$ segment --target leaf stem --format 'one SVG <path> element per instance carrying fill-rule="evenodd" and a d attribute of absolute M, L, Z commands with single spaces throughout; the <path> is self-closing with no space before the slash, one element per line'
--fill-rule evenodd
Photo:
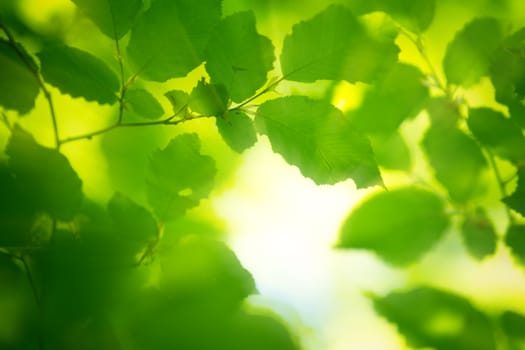
<path fill-rule="evenodd" d="M 6 127 L 11 133 L 13 129 L 13 128 L 9 121 L 9 120 L 7 116 L 4 112 L 1 113 L 2 117 L 2 121 Z"/>
<path fill-rule="evenodd" d="M 270 91 L 274 88 L 281 82 L 286 78 L 284 76 L 279 78 L 275 81 L 271 83 L 262 90 L 246 100 L 235 106 L 229 109 L 229 111 L 233 111 L 238 110 L 245 106 L 254 100 Z"/>

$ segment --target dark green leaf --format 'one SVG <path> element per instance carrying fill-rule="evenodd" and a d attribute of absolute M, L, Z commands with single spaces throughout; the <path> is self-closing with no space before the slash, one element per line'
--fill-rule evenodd
<path fill-rule="evenodd" d="M 438 350 L 460 350 L 464 349 L 489 350 L 496 350 L 496 343 L 494 333 L 489 318 L 473 307 L 467 299 L 447 292 L 427 287 L 420 287 L 406 292 L 393 292 L 382 298 L 377 297 L 373 298 L 375 310 L 388 320 L 396 325 L 400 333 L 406 337 L 410 346 L 416 348 L 432 348 Z"/>
<path fill-rule="evenodd" d="M 458 105 L 452 102 L 446 97 L 438 97 L 427 100 L 426 109 L 429 115 L 432 126 L 437 127 L 449 128 L 450 127 L 455 127 L 457 123 L 461 116 L 459 110 Z"/>
<path fill-rule="evenodd" d="M 143 89 L 130 89 L 126 91 L 125 98 L 126 105 L 130 107 L 132 111 L 140 117 L 147 119 L 157 119 L 161 117 L 164 113 L 163 109 L 159 102 L 147 91 Z"/>
<path fill-rule="evenodd" d="M 122 193 L 116 192 L 108 203 L 108 211 L 109 215 L 113 221 L 116 230 L 118 234 L 127 239 L 143 243 L 153 240 L 157 237 L 157 224 L 151 213 L 146 209 L 136 203 Z"/>
<path fill-rule="evenodd" d="M 339 5 L 332 5 L 311 19 L 294 25 L 292 33 L 285 38 L 282 53 L 280 60 L 284 77 L 289 80 L 305 82 L 313 82 L 317 80 L 324 79 L 370 82 L 376 79 L 378 75 L 386 71 L 397 59 L 398 50 L 393 41 L 380 41 L 373 38 L 359 21 L 346 7 Z"/>
<path fill-rule="evenodd" d="M 387 262 L 397 265 L 406 265 L 414 262 L 426 252 L 440 239 L 448 225 L 448 219 L 444 212 L 443 202 L 433 193 L 417 188 L 410 187 L 398 189 L 386 192 L 381 192 L 370 197 L 363 202 L 350 213 L 343 225 L 340 234 L 340 240 L 338 246 L 342 248 L 368 249 L 374 252 Z"/>
<path fill-rule="evenodd" d="M 213 28 L 218 24 L 221 16 L 221 0 L 157 0 L 151 2 L 150 8 L 139 17 L 132 29 L 128 50 L 130 56 L 141 70 L 141 75 L 154 81 L 165 81 L 171 78 L 182 77 L 198 66 L 204 59 L 204 52 Z"/>
<path fill-rule="evenodd" d="M 224 141 L 236 152 L 240 153 L 254 145 L 257 140 L 257 137 L 253 121 L 243 112 L 236 110 L 225 115 L 225 118 L 217 117 L 216 120 L 216 125 Z"/>
<path fill-rule="evenodd" d="M 499 21 L 493 18 L 476 18 L 465 25 L 463 29 L 457 32 L 455 37 L 449 44 L 446 51 L 443 63 L 444 70 L 449 83 L 461 85 L 465 86 L 469 86 L 479 82 L 480 78 L 489 74 L 489 69 L 491 60 L 494 53 L 503 38 L 502 27 Z"/>
<path fill-rule="evenodd" d="M 482 172 L 486 167 L 486 161 L 479 147 L 475 141 L 457 128 L 449 127 L 431 127 L 426 133 L 422 142 L 422 145 L 431 166 L 433 167 L 436 179 L 442 183 L 448 191 L 453 200 L 459 202 L 463 202 L 468 200 L 473 197 L 480 184 Z"/>
<path fill-rule="evenodd" d="M 398 63 L 366 94 L 360 108 L 355 111 L 350 113 L 357 127 L 366 133 L 382 133 L 389 134 L 396 130 L 403 121 L 417 115 L 428 97 L 428 89 L 423 84 L 424 76 L 416 67 L 402 63 Z"/>
<path fill-rule="evenodd" d="M 253 12 L 241 12 L 227 17 L 220 23 L 211 36 L 206 52 L 206 69 L 210 76 L 212 83 L 225 85 L 233 101 L 240 102 L 252 96 L 266 81 L 267 73 L 272 69 L 275 58 L 273 45 L 269 39 L 257 33 L 255 19 Z"/>
<path fill-rule="evenodd" d="M 173 112 L 177 114 L 184 110 L 188 108 L 190 106 L 188 106 L 190 98 L 189 94 L 183 91 L 177 90 L 173 90 L 166 92 L 165 95 L 173 106 Z"/>
<path fill-rule="evenodd" d="M 517 187 L 514 193 L 507 197 L 503 199 L 503 202 L 511 208 L 519 213 L 523 216 L 525 216 L 525 168 L 518 169 L 518 182 Z"/>
<path fill-rule="evenodd" d="M 417 1 L 405 0 L 351 0 L 349 4 L 350 8 L 357 14 L 359 15 L 371 12 L 380 11 L 387 13 L 410 30 L 417 33 L 425 31 L 430 25 L 434 17 L 435 7 L 435 0 L 421 0 Z"/>
<path fill-rule="evenodd" d="M 525 315 L 512 311 L 505 311 L 501 317 L 500 322 L 501 322 L 501 326 L 507 337 L 517 339 L 524 341 L 525 339 Z"/>
<path fill-rule="evenodd" d="M 365 136 L 361 133 L 342 115 L 341 111 L 328 103 L 301 96 L 290 96 L 265 102 L 258 109 L 255 122 L 259 132 L 267 135 L 272 145 L 273 151 L 282 155 L 287 162 L 298 167 L 303 175 L 312 179 L 318 184 L 333 184 L 351 177 L 359 188 L 381 183 L 381 179 L 369 141 Z"/>
<path fill-rule="evenodd" d="M 71 0 L 88 16 L 89 16 L 105 35 L 115 39 L 119 39 L 127 33 L 131 27 L 137 15 L 142 7 L 142 0 Z"/>
<path fill-rule="evenodd" d="M 89 101 L 95 101 L 102 104 L 111 104 L 117 101 L 117 93 L 119 89 L 119 80 L 115 74 L 103 61 L 87 52 L 83 51 L 79 49 L 62 45 L 47 45 L 37 55 L 41 62 L 41 68 L 42 74 L 45 80 L 59 89 L 62 93 L 70 95 L 74 97 L 81 97 Z"/>
<path fill-rule="evenodd" d="M 215 163 L 211 157 L 200 154 L 200 142 L 196 134 L 183 134 L 172 139 L 165 149 L 156 151 L 151 157 L 149 166 L 148 185 L 148 199 L 156 214 L 158 219 L 162 221 L 172 220 L 183 215 L 187 209 L 198 205 L 199 200 L 207 196 L 211 190 L 216 172 Z"/>
<path fill-rule="evenodd" d="M 508 246 L 512 253 L 515 258 L 520 264 L 525 265 L 525 225 L 511 225 L 508 230 L 506 234 L 505 241 L 506 245 Z"/>
<path fill-rule="evenodd" d="M 35 101 L 39 91 L 39 86 L 36 79 L 32 74 L 28 68 L 7 41 L 0 39 L 0 92 L 0 104 L 7 109 L 12 109 L 17 111 L 21 114 L 27 113 L 34 107 Z M 31 57 L 25 53 L 22 46 L 18 46 L 23 53 L 26 61 L 36 67 Z"/>
<path fill-rule="evenodd" d="M 521 128 L 510 119 L 505 117 L 501 113 L 488 108 L 469 109 L 468 126 L 475 137 L 484 145 L 491 149 L 497 155 L 501 157 L 512 161 L 516 163 L 525 162 L 525 138 L 522 133 Z"/>
<path fill-rule="evenodd" d="M 66 158 L 56 150 L 44 147 L 38 144 L 30 134 L 16 125 L 6 149 L 6 153 L 9 157 L 8 164 L 20 186 L 30 195 L 34 206 L 47 212 L 58 219 L 65 220 L 71 220 L 80 207 L 83 198 L 82 189 L 82 182 Z"/>
<path fill-rule="evenodd" d="M 204 79 L 201 79 L 192 91 L 190 95 L 189 106 L 191 110 L 202 115 L 209 116 L 222 116 L 226 111 L 228 107 L 228 93 L 226 89 L 223 85 L 211 84 L 206 83 Z"/>
<path fill-rule="evenodd" d="M 463 241 L 469 253 L 476 259 L 481 260 L 488 256 L 494 254 L 496 250 L 497 238 L 493 225 L 482 208 L 477 208 L 475 212 L 466 216 L 462 226 L 462 233 Z"/>
<path fill-rule="evenodd" d="M 402 136 L 397 131 L 387 136 L 379 135 L 370 137 L 372 146 L 378 165 L 386 169 L 401 170 L 408 171 L 411 167 L 411 162 L 410 151 Z"/>

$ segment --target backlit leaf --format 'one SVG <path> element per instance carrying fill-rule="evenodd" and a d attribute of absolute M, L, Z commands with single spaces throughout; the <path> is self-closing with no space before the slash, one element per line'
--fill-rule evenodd
<path fill-rule="evenodd" d="M 505 239 L 505 242 L 514 257 L 520 264 L 525 265 L 525 225 L 511 225 L 507 231 Z"/>
<path fill-rule="evenodd" d="M 446 97 L 436 97 L 428 100 L 425 107 L 429 115 L 432 126 L 445 128 L 452 127 L 456 126 L 461 117 L 458 105 L 452 102 Z"/>
<path fill-rule="evenodd" d="M 127 33 L 131 27 L 136 17 L 142 6 L 142 0 L 72 0 L 100 29 L 105 35 L 115 39 L 119 39 Z"/>
<path fill-rule="evenodd" d="M 474 196 L 479 188 L 482 177 L 482 173 L 486 166 L 486 161 L 479 147 L 475 141 L 457 128 L 451 127 L 431 127 L 425 135 L 422 144 L 428 160 L 434 171 L 436 179 L 444 185 L 452 199 L 459 202 L 463 202 L 468 200 Z"/>
<path fill-rule="evenodd" d="M 496 350 L 496 344 L 495 335 L 488 317 L 476 309 L 467 299 L 451 293 L 428 287 L 421 287 L 403 292 L 393 292 L 384 297 L 373 297 L 374 307 L 378 313 L 397 326 L 398 331 L 405 336 L 410 346 L 416 348 L 432 348 L 438 350 L 465 349 Z"/>
<path fill-rule="evenodd" d="M 467 24 L 460 30 L 449 44 L 446 51 L 443 63 L 444 70 L 449 83 L 467 86 L 469 86 L 479 82 L 480 78 L 489 74 L 490 63 L 495 50 L 499 45 L 503 36 L 502 27 L 498 20 L 491 18 L 476 18 Z"/>
<path fill-rule="evenodd" d="M 7 41 L 0 39 L 0 92 L 0 105 L 8 109 L 12 109 L 17 111 L 21 114 L 27 113 L 34 107 L 35 101 L 39 91 L 39 86 L 35 78 L 30 71 L 25 65 L 21 59 Z M 25 54 L 26 60 L 36 67 L 29 55 Z M 19 46 L 21 52 L 25 52 L 21 46 Z"/>
<path fill-rule="evenodd" d="M 317 80 L 324 79 L 370 82 L 376 79 L 378 75 L 386 71 L 397 59 L 398 50 L 393 41 L 380 41 L 372 37 L 354 15 L 346 7 L 339 5 L 332 5 L 312 18 L 294 25 L 292 32 L 285 38 L 280 59 L 284 77 L 289 80 L 305 82 L 313 82 Z"/>
<path fill-rule="evenodd" d="M 303 175 L 312 179 L 318 184 L 333 184 L 351 177 L 359 188 L 381 183 L 381 179 L 369 141 L 365 136 L 361 133 L 343 116 L 341 111 L 328 103 L 301 96 L 290 96 L 265 102 L 257 111 L 255 122 L 259 132 L 267 135 L 272 145 L 273 151 L 280 154 L 288 163 L 297 166 Z"/>
<path fill-rule="evenodd" d="M 370 137 L 371 145 L 377 161 L 378 165 L 386 169 L 401 170 L 409 170 L 411 167 L 411 160 L 410 151 L 405 141 L 398 131 L 388 135 L 375 135 Z"/>
<path fill-rule="evenodd" d="M 9 157 L 8 164 L 20 185 L 31 196 L 34 206 L 61 220 L 70 220 L 79 209 L 83 198 L 81 181 L 65 156 L 55 150 L 39 145 L 29 133 L 28 133 L 16 125 L 6 149 L 6 153 Z"/>
<path fill-rule="evenodd" d="M 160 104 L 151 93 L 143 89 L 136 88 L 127 90 L 125 96 L 125 101 L 126 105 L 130 107 L 133 112 L 140 117 L 146 119 L 158 119 L 164 114 L 164 110 Z"/>
<path fill-rule="evenodd" d="M 274 60 L 273 45 L 269 39 L 257 33 L 255 19 L 253 12 L 241 12 L 224 18 L 214 31 L 211 37 L 206 50 L 206 69 L 210 76 L 212 83 L 225 85 L 233 101 L 240 102 L 252 96 L 266 81 L 267 73 L 272 69 Z"/>
<path fill-rule="evenodd" d="M 165 95 L 168 99 L 172 105 L 173 109 L 173 112 L 177 114 L 186 109 L 190 107 L 188 106 L 190 98 L 189 94 L 183 91 L 179 90 L 171 90 L 167 92 L 166 91 Z"/>
<path fill-rule="evenodd" d="M 433 193 L 417 188 L 408 187 L 378 193 L 366 199 L 351 212 L 341 228 L 338 248 L 365 249 L 371 250 L 387 262 L 397 265 L 406 265 L 414 262 L 432 247 L 442 236 L 448 225 L 448 219 L 445 213 L 442 201 Z"/>
<path fill-rule="evenodd" d="M 521 167 L 518 171 L 518 182 L 516 190 L 509 196 L 503 199 L 502 201 L 514 210 L 515 210 L 523 216 L 525 216 L 525 169 Z"/>
<path fill-rule="evenodd" d="M 157 217 L 161 221 L 168 221 L 184 215 L 186 210 L 199 204 L 200 200 L 208 195 L 212 188 L 216 170 L 214 161 L 211 157 L 200 154 L 200 142 L 197 134 L 182 134 L 172 139 L 166 147 L 153 153 L 150 159 L 147 183 L 148 200 Z"/>
<path fill-rule="evenodd" d="M 117 102 L 117 93 L 119 89 L 119 79 L 115 74 L 103 61 L 89 53 L 73 47 L 58 44 L 56 45 L 47 45 L 36 55 L 40 58 L 42 75 L 47 82 L 56 87 L 64 94 L 68 94 L 74 97 L 81 97 L 89 101 L 95 101 L 101 104 L 111 104 Z"/>
<path fill-rule="evenodd" d="M 502 315 L 500 321 L 502 329 L 507 337 L 513 340 L 518 340 L 525 341 L 525 315 L 512 311 L 505 311 Z"/>
<path fill-rule="evenodd" d="M 204 61 L 204 52 L 213 28 L 218 24 L 221 16 L 221 0 L 156 0 L 151 2 L 150 8 L 138 17 L 132 29 L 128 50 L 129 54 L 140 70 L 141 76 L 157 81 L 165 81 L 171 78 L 183 77 Z"/>
<path fill-rule="evenodd" d="M 215 84 L 209 84 L 204 81 L 204 79 L 201 79 L 191 92 L 189 102 L 189 106 L 191 110 L 199 114 L 207 116 L 220 116 L 224 114 L 228 107 L 228 93 L 226 89 L 223 85 Z"/>
<path fill-rule="evenodd" d="M 219 132 L 224 140 L 230 148 L 239 153 L 240 153 L 254 145 L 257 140 L 257 136 L 253 122 L 244 112 L 238 111 L 232 111 L 223 118 L 219 117 L 216 118 L 216 124 Z"/>
<path fill-rule="evenodd" d="M 466 216 L 461 229 L 463 241 L 469 253 L 476 259 L 480 260 L 495 253 L 496 250 L 497 238 L 493 225 L 482 208 L 478 208 L 475 212 Z"/>

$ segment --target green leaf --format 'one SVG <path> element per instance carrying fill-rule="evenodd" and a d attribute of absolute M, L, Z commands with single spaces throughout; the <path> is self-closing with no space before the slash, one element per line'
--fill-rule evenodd
<path fill-rule="evenodd" d="M 174 113 L 177 114 L 186 109 L 190 107 L 188 106 L 190 98 L 189 94 L 183 91 L 179 90 L 172 90 L 167 92 L 166 91 L 165 95 L 168 99 L 172 105 Z"/>
<path fill-rule="evenodd" d="M 125 96 L 125 101 L 126 105 L 130 107 L 133 112 L 139 116 L 146 119 L 152 119 L 152 120 L 160 118 L 164 114 L 164 110 L 158 101 L 147 90 L 143 89 L 136 88 L 127 90 Z"/>
<path fill-rule="evenodd" d="M 148 200 L 157 217 L 161 221 L 168 221 L 184 215 L 185 211 L 199 204 L 200 199 L 205 198 L 211 190 L 216 172 L 215 163 L 212 157 L 200 154 L 200 142 L 197 134 L 182 134 L 172 139 L 165 149 L 156 151 L 152 154 L 149 165 L 149 173 L 147 183 Z"/>
<path fill-rule="evenodd" d="M 359 188 L 381 183 L 381 177 L 368 139 L 361 133 L 343 116 L 341 111 L 327 102 L 315 100 L 301 96 L 290 96 L 268 101 L 261 105 L 257 111 L 255 122 L 259 132 L 267 135 L 271 143 L 273 151 L 280 154 L 288 163 L 297 166 L 303 175 L 310 178 L 318 184 L 333 184 L 351 177 Z"/>
<path fill-rule="evenodd" d="M 525 216 L 525 168 L 520 168 L 518 171 L 518 182 L 516 190 L 509 196 L 501 200 L 511 208 L 519 213 L 523 216 Z"/>
<path fill-rule="evenodd" d="M 502 315 L 500 320 L 501 326 L 506 336 L 512 339 L 524 341 L 525 339 L 525 315 L 512 311 L 505 311 Z"/>
<path fill-rule="evenodd" d="M 111 38 L 119 39 L 127 33 L 131 27 L 137 15 L 142 7 L 142 0 L 72 0 L 99 28 L 103 33 Z"/>
<path fill-rule="evenodd" d="M 465 25 L 463 29 L 457 32 L 454 38 L 447 47 L 443 63 L 444 71 L 449 83 L 461 85 L 467 87 L 477 83 L 484 76 L 488 75 L 491 60 L 495 50 L 497 49 L 503 37 L 502 27 L 499 21 L 493 18 L 476 18 Z"/>
<path fill-rule="evenodd" d="M 165 81 L 171 78 L 183 77 L 204 61 L 204 52 L 213 28 L 218 24 L 221 16 L 221 0 L 157 0 L 151 2 L 150 8 L 139 17 L 132 29 L 128 50 L 129 55 L 140 69 L 143 77 L 158 81 Z"/>
<path fill-rule="evenodd" d="M 388 134 L 394 132 L 404 120 L 414 117 L 419 113 L 428 97 L 428 88 L 423 85 L 424 76 L 419 69 L 413 66 L 401 63 L 398 63 L 376 84 L 367 92 L 361 105 L 358 109 L 350 113 L 351 116 L 357 127 L 366 133 L 383 133 Z"/>
<path fill-rule="evenodd" d="M 515 258 L 520 264 L 525 265 L 525 225 L 511 225 L 508 230 L 506 234 L 505 241 L 506 244 L 509 248 L 512 254 Z"/>
<path fill-rule="evenodd" d="M 378 165 L 386 169 L 409 171 L 412 165 L 411 162 L 410 150 L 399 132 L 395 132 L 387 136 L 381 135 L 375 135 L 370 138 L 371 143 Z"/>
<path fill-rule="evenodd" d="M 126 196 L 119 192 L 116 192 L 108 203 L 108 211 L 109 215 L 113 221 L 117 233 L 127 239 L 143 243 L 154 240 L 157 236 L 157 222 L 149 211 L 136 203 Z"/>
<path fill-rule="evenodd" d="M 518 163 L 525 161 L 525 138 L 522 133 L 521 128 L 510 119 L 505 117 L 501 113 L 488 108 L 469 109 L 468 126 L 475 137 L 484 145 L 491 149 L 497 155 L 501 157 L 512 161 Z"/>
<path fill-rule="evenodd" d="M 462 225 L 462 229 L 461 231 L 464 243 L 469 253 L 476 259 L 481 260 L 488 256 L 492 255 L 496 252 L 497 237 L 493 226 L 484 210 L 481 208 L 477 208 L 475 212 L 466 216 Z"/>
<path fill-rule="evenodd" d="M 415 262 L 441 238 L 448 225 L 448 219 L 445 213 L 442 201 L 433 193 L 414 187 L 408 187 L 375 194 L 364 201 L 351 212 L 345 221 L 341 229 L 338 248 L 367 249 L 372 251 L 386 261 L 395 265 L 405 265 Z"/>
<path fill-rule="evenodd" d="M 117 94 L 119 90 L 119 79 L 115 74 L 103 61 L 89 53 L 73 47 L 58 44 L 44 46 L 43 50 L 37 54 L 41 63 L 41 71 L 43 76 L 46 81 L 59 89 L 62 93 L 71 95 L 73 97 L 81 97 L 89 101 L 95 101 L 101 104 L 114 104 L 117 100 Z"/>
<path fill-rule="evenodd" d="M 0 105 L 6 108 L 15 110 L 22 114 L 29 112 L 34 107 L 36 98 L 39 92 L 39 86 L 36 79 L 25 65 L 14 49 L 10 45 L 6 40 L 0 39 L 0 92 Z M 36 68 L 36 65 L 31 57 L 26 53 L 22 46 L 18 45 L 19 48 L 23 54 L 25 60 Z"/>
<path fill-rule="evenodd" d="M 54 217 L 61 220 L 71 220 L 80 207 L 83 197 L 81 180 L 71 166 L 66 157 L 54 149 L 47 148 L 38 144 L 31 135 L 18 126 L 15 127 L 6 149 L 6 153 L 9 158 L 8 164 L 20 186 L 30 195 L 34 206 L 47 212 Z"/>
<path fill-rule="evenodd" d="M 223 19 L 212 34 L 206 50 L 206 69 L 210 76 L 212 83 L 225 85 L 233 101 L 240 102 L 250 97 L 266 82 L 267 74 L 273 67 L 273 63 L 275 59 L 273 45 L 269 39 L 257 33 L 255 18 L 252 11 L 247 11 L 234 14 Z"/>
<path fill-rule="evenodd" d="M 228 93 L 226 89 L 223 85 L 211 84 L 206 83 L 203 77 L 198 83 L 192 91 L 190 95 L 189 106 L 191 110 L 202 115 L 209 116 L 222 116 L 228 108 Z"/>
<path fill-rule="evenodd" d="M 231 149 L 239 153 L 240 153 L 254 145 L 257 140 L 257 137 L 253 121 L 243 112 L 236 110 L 226 114 L 224 118 L 218 117 L 216 119 L 216 126 L 223 139 Z"/>
<path fill-rule="evenodd" d="M 457 124 L 461 117 L 458 105 L 452 102 L 446 97 L 436 97 L 431 99 L 427 100 L 426 109 L 429 115 L 432 126 L 437 127 L 445 128 L 456 127 Z"/>
<path fill-rule="evenodd" d="M 353 83 L 358 81 L 371 82 L 388 69 L 397 59 L 398 49 L 393 42 L 393 38 L 388 41 L 380 41 L 373 38 L 359 21 L 346 7 L 339 5 L 332 5 L 311 19 L 294 25 L 292 33 L 285 38 L 280 60 L 284 77 L 289 80 L 305 82 L 312 82 L 322 79 L 345 80 Z"/>
<path fill-rule="evenodd" d="M 474 308 L 468 300 L 460 296 L 429 287 L 420 287 L 404 292 L 393 292 L 382 298 L 378 297 L 373 297 L 374 307 L 378 313 L 397 326 L 399 332 L 405 336 L 410 346 L 416 348 L 432 348 L 438 350 L 465 349 L 488 350 L 496 350 L 496 343 L 494 333 L 490 321 L 486 315 Z"/>
<path fill-rule="evenodd" d="M 430 25 L 434 17 L 435 7 L 435 0 L 421 0 L 417 1 L 405 0 L 350 0 L 349 5 L 353 12 L 359 15 L 372 12 L 379 11 L 384 12 L 413 32 L 420 33 L 426 30 Z"/>
<path fill-rule="evenodd" d="M 482 173 L 486 166 L 486 161 L 479 147 L 475 141 L 457 128 L 449 127 L 431 127 L 426 133 L 422 142 L 422 145 L 430 164 L 433 168 L 436 179 L 444 185 L 453 200 L 459 202 L 463 202 L 467 201 L 474 196 L 476 191 L 479 187 L 482 177 Z"/>

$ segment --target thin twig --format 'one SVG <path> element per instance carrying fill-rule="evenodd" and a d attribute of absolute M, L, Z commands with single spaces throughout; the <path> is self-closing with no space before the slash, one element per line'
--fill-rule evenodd
<path fill-rule="evenodd" d="M 229 111 L 233 111 L 238 110 L 245 106 L 254 100 L 272 90 L 273 89 L 281 82 L 285 79 L 285 77 L 281 77 L 275 81 L 253 96 L 244 101 L 237 105 L 229 109 Z"/>
<path fill-rule="evenodd" d="M 11 132 L 13 131 L 13 128 L 9 121 L 8 117 L 7 116 L 4 112 L 1 113 L 2 117 L 2 121 L 5 125 L 7 129 Z"/>
<path fill-rule="evenodd" d="M 32 274 L 31 269 L 25 257 L 21 256 L 15 256 L 19 261 L 21 261 L 24 267 L 29 284 L 31 288 L 36 305 L 39 317 L 43 322 L 43 308 L 41 299 L 37 289 L 36 283 Z M 44 349 L 44 342 L 43 337 L 39 329 L 38 341 L 38 345 L 39 349 Z"/>

